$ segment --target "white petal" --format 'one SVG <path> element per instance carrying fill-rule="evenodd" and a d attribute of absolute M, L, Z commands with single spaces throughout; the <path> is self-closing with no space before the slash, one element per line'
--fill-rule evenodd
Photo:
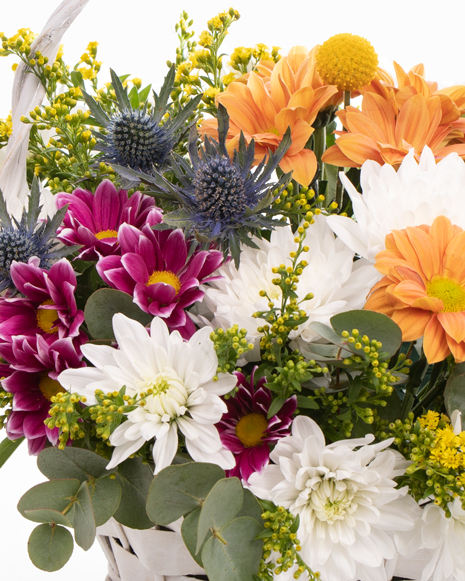
<path fill-rule="evenodd" d="M 178 441 L 177 426 L 174 421 L 170 426 L 169 431 L 162 437 L 157 438 L 153 450 L 153 456 L 155 464 L 155 470 L 154 474 L 156 474 L 166 467 L 170 465 L 176 453 L 178 446 Z"/>

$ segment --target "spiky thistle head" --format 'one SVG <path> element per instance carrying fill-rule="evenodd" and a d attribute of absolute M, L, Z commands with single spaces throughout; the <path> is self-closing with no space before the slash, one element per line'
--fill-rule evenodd
<path fill-rule="evenodd" d="M 155 169 L 162 169 L 170 153 L 186 128 L 185 123 L 192 114 L 202 96 L 195 97 L 174 117 L 170 116 L 171 104 L 167 102 L 173 87 L 175 71 L 173 66 L 165 79 L 159 95 L 153 91 L 155 104 L 149 113 L 147 109 L 147 101 L 142 109 L 139 105 L 139 99 L 130 98 L 119 77 L 111 70 L 112 85 L 116 96 L 116 104 L 118 111 L 109 117 L 91 96 L 83 92 L 85 100 L 94 118 L 105 129 L 104 133 L 94 132 L 97 139 L 96 149 L 103 152 L 101 160 L 113 166 L 117 171 L 119 167 L 150 173 Z"/>
<path fill-rule="evenodd" d="M 225 144 L 229 123 L 229 118 L 225 108 L 220 104 L 218 110 L 218 142 L 205 136 L 204 144 L 198 152 L 196 130 L 192 127 L 189 142 L 189 152 L 192 164 L 176 154 L 172 154 L 170 167 L 176 178 L 176 184 L 169 181 L 159 172 L 147 180 L 154 193 L 177 202 L 180 207 L 175 211 L 164 215 L 164 224 L 182 228 L 188 236 L 195 236 L 199 241 L 219 247 L 225 255 L 231 254 L 238 266 L 240 258 L 240 244 L 255 245 L 250 239 L 250 234 L 259 236 L 262 229 L 272 229 L 281 222 L 272 218 L 278 213 L 270 205 L 289 181 L 290 174 L 283 175 L 277 182 L 269 180 L 291 143 L 289 129 L 274 153 L 269 153 L 257 167 L 252 168 L 254 161 L 254 140 L 247 146 L 243 134 L 232 160 L 228 155 Z M 128 172 L 123 177 L 130 179 L 143 179 L 149 177 L 135 172 Z"/>
<path fill-rule="evenodd" d="M 55 237 L 56 232 L 66 212 L 67 206 L 57 211 L 53 218 L 45 222 L 38 223 L 41 207 L 39 203 L 40 191 L 38 180 L 34 177 L 29 198 L 28 209 L 24 209 L 20 222 L 9 216 L 3 196 L 0 190 L 0 292 L 9 289 L 13 294 L 17 292 L 10 275 L 10 266 L 13 261 L 28 263 L 30 258 L 35 257 L 39 258 L 40 262 L 38 266 L 42 268 L 49 268 L 54 261 L 75 251 L 79 246 L 61 248 L 60 242 Z"/>

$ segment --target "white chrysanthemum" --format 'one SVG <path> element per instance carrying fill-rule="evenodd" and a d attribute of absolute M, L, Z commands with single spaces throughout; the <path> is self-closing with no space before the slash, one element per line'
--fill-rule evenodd
<path fill-rule="evenodd" d="M 408 463 L 398 452 L 384 449 L 391 445 L 392 439 L 373 445 L 367 445 L 375 439 L 371 434 L 359 439 L 342 440 L 326 446 L 324 436 L 316 423 L 308 417 L 298 416 L 293 422 L 292 435 L 280 440 L 270 456 L 275 464 L 267 466 L 260 474 L 256 473 L 249 478 L 250 489 L 257 496 L 282 506 L 301 518 L 297 535 L 302 545 L 301 557 L 315 571 L 320 571 L 323 581 L 386 581 L 385 559 L 392 559 L 396 553 L 396 546 L 390 535 L 397 531 L 412 530 L 418 507 L 407 493 L 407 488 L 397 489 L 393 478 L 403 474 Z"/>
<path fill-rule="evenodd" d="M 373 262 L 377 253 L 385 249 L 385 236 L 393 230 L 402 229 L 410 226 L 431 225 L 437 216 L 444 215 L 454 223 L 465 229 L 465 163 L 455 152 L 450 154 L 436 164 L 433 154 L 429 148 L 424 147 L 419 163 L 415 160 L 413 148 L 404 159 L 397 172 L 388 164 L 381 166 L 373 161 L 368 161 L 363 164 L 361 174 L 362 195 L 358 193 L 347 177 L 341 174 L 342 181 L 352 201 L 355 221 L 350 218 L 336 215 L 328 217 L 328 224 L 337 235 L 357 254 Z"/>
<path fill-rule="evenodd" d="M 309 252 L 303 252 L 300 258 L 308 263 L 299 278 L 297 293 L 299 302 L 309 293 L 313 293 L 314 299 L 304 300 L 299 306 L 309 317 L 308 321 L 290 334 L 291 339 L 302 338 L 306 343 L 320 338 L 308 325 L 315 320 L 329 325 L 329 319 L 335 314 L 353 309 L 363 308 L 369 291 L 379 278 L 379 274 L 370 263 L 364 260 L 353 261 L 354 253 L 340 240 L 335 238 L 324 216 L 315 216 L 315 223 L 308 228 L 305 243 L 309 248 Z M 283 264 L 287 266 L 291 264 L 290 253 L 296 251 L 297 246 L 291 228 L 286 226 L 278 228 L 272 232 L 270 241 L 253 238 L 259 249 L 242 246 L 239 270 L 231 262 L 219 269 L 219 273 L 223 278 L 212 282 L 206 287 L 203 307 L 207 308 L 213 316 L 212 326 L 229 327 L 236 323 L 247 330 L 248 340 L 258 347 L 258 327 L 266 324 L 265 320 L 253 318 L 255 312 L 268 310 L 268 299 L 259 295 L 263 289 L 277 307 L 281 305 L 281 289 L 271 282 L 277 275 L 272 272 L 273 268 Z M 255 360 L 259 357 L 258 348 L 255 353 Z"/>
<path fill-rule="evenodd" d="M 141 324 L 117 313 L 113 318 L 113 330 L 119 349 L 107 346 L 87 344 L 82 346 L 83 354 L 95 367 L 64 370 L 57 379 L 67 390 L 87 397 L 87 405 L 95 404 L 95 391 L 99 389 L 106 393 L 117 391 L 126 386 L 126 395 L 135 396 L 142 392 L 149 393 L 145 398 L 146 404 L 128 413 L 127 418 L 111 435 L 110 442 L 115 448 L 108 469 L 116 466 L 140 448 L 145 442 L 156 438 L 153 450 L 156 472 L 171 464 L 178 447 L 178 427 L 185 437 L 186 448 L 195 461 L 216 463 L 226 470 L 235 466 L 235 462 L 231 453 L 223 448 L 215 425 L 227 410 L 226 406 L 219 396 L 231 391 L 237 382 L 236 377 L 230 374 L 221 374 L 215 383 L 212 378 L 216 375 L 218 360 L 212 343 L 209 337 L 210 329 L 205 328 L 197 332 L 186 343 L 177 331 L 170 334 L 164 320 L 155 317 L 152 322 L 150 335 Z"/>
<path fill-rule="evenodd" d="M 461 499 L 457 497 L 449 505 L 451 517 L 447 518 L 443 509 L 432 502 L 423 509 L 421 519 L 418 519 L 413 532 L 400 534 L 399 538 L 403 541 L 400 552 L 410 554 L 419 549 L 428 549 L 430 558 L 421 575 L 421 581 L 463 581 L 465 577 L 465 513 L 461 505 Z"/>

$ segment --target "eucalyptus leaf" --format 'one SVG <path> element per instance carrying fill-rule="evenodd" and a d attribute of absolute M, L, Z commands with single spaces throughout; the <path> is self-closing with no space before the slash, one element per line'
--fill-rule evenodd
<path fill-rule="evenodd" d="M 243 489 L 239 479 L 234 477 L 221 479 L 216 483 L 207 496 L 204 503 L 199 517 L 196 553 L 198 553 L 204 540 L 209 530 L 219 530 L 227 523 L 233 520 L 243 505 Z"/>
<path fill-rule="evenodd" d="M 221 540 L 213 536 L 206 542 L 201 555 L 203 565 L 210 581 L 253 581 L 254 576 L 258 573 L 259 566 L 262 555 L 263 542 L 255 537 L 263 530 L 254 518 L 247 517 L 240 517 L 226 524 L 220 531 Z"/>
<path fill-rule="evenodd" d="M 170 466 L 160 471 L 155 477 L 151 485 L 147 501 L 147 512 L 152 521 L 160 525 L 168 525 L 203 504 L 208 494 L 215 484 L 225 476 L 224 471 L 218 466 L 214 464 L 189 462 L 184 464 Z"/>
<path fill-rule="evenodd" d="M 455 365 L 451 373 L 447 382 L 444 394 L 444 399 L 447 412 L 451 416 L 455 409 L 461 412 L 464 419 L 465 415 L 465 363 L 460 363 Z"/>
<path fill-rule="evenodd" d="M 49 509 L 34 509 L 30 510 L 25 510 L 24 513 L 27 519 L 31 521 L 40 523 L 59 524 L 68 527 L 72 527 L 72 524 L 69 519 L 60 512 L 55 510 Z"/>
<path fill-rule="evenodd" d="M 332 343 L 340 346 L 344 346 L 344 340 L 330 327 L 319 322 L 314 322 L 309 324 L 309 327 L 315 332 L 323 338 Z"/>
<path fill-rule="evenodd" d="M 74 546 L 71 533 L 66 529 L 58 525 L 41 524 L 33 530 L 29 538 L 28 545 L 28 553 L 33 564 L 40 569 L 49 572 L 57 571 L 63 567 L 72 555 Z"/>
<path fill-rule="evenodd" d="M 77 494 L 77 500 L 75 504 L 74 522 L 75 536 L 75 540 L 78 545 L 86 551 L 91 547 L 94 541 L 96 533 L 96 529 L 95 520 L 92 508 L 92 504 L 89 490 L 87 482 L 83 482 Z"/>
<path fill-rule="evenodd" d="M 352 310 L 333 316 L 330 320 L 332 326 L 336 333 L 341 335 L 343 331 L 347 331 L 351 333 L 353 329 L 357 329 L 361 336 L 367 335 L 370 340 L 375 340 L 382 343 L 381 351 L 386 353 L 390 356 L 394 355 L 398 350 L 402 343 L 402 333 L 398 325 L 390 318 L 383 314 L 372 311 L 364 310 Z"/>
<path fill-rule="evenodd" d="M 81 484 L 78 479 L 62 479 L 58 480 L 54 480 L 36 485 L 22 496 L 18 504 L 18 511 L 26 518 L 25 510 L 42 509 L 51 509 L 62 513 L 73 503 Z"/>
<path fill-rule="evenodd" d="M 89 488 L 95 520 L 95 523 L 97 527 L 106 523 L 115 513 L 120 505 L 122 494 L 121 487 L 116 479 L 112 479 L 109 474 L 108 476 L 95 480 L 89 484 Z"/>
<path fill-rule="evenodd" d="M 66 447 L 63 451 L 55 447 L 50 447 L 43 450 L 38 457 L 37 464 L 40 471 L 49 479 L 76 478 L 82 483 L 91 478 L 97 479 L 110 474 L 106 469 L 109 460 L 93 452 L 82 448 Z"/>
<path fill-rule="evenodd" d="M 185 544 L 191 555 L 200 566 L 203 566 L 201 558 L 201 552 L 205 543 L 212 535 L 211 531 L 208 532 L 200 549 L 196 554 L 197 540 L 198 524 L 201 508 L 199 507 L 188 514 L 183 520 L 181 527 L 181 533 Z"/>
<path fill-rule="evenodd" d="M 128 459 L 118 466 L 118 481 L 122 490 L 121 501 L 117 510 L 113 517 L 120 523 L 131 528 L 142 530 L 153 527 L 153 523 L 147 515 L 146 508 L 147 498 L 152 480 L 153 476 L 152 471 L 148 465 L 142 463 L 141 458 Z"/>
<path fill-rule="evenodd" d="M 88 330 L 94 339 L 115 341 L 112 325 L 112 318 L 114 314 L 121 313 L 145 326 L 149 325 L 153 317 L 143 311 L 134 303 L 132 298 L 129 294 L 113 289 L 104 288 L 93 293 L 88 300 L 85 307 L 85 319 Z"/>
<path fill-rule="evenodd" d="M 243 489 L 243 503 L 241 508 L 239 512 L 237 513 L 236 518 L 244 516 L 248 516 L 254 518 L 263 528 L 263 520 L 261 517 L 263 511 L 258 501 L 254 495 L 247 489 Z"/>

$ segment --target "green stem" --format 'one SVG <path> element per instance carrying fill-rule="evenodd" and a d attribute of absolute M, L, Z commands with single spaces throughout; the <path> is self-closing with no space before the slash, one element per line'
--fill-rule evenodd
<path fill-rule="evenodd" d="M 346 109 L 349 105 L 350 107 L 351 92 L 346 90 L 345 89 L 343 93 L 344 103 L 344 109 Z"/>
<path fill-rule="evenodd" d="M 321 161 L 322 156 L 325 150 L 326 140 L 326 127 L 324 126 L 315 130 L 313 134 L 314 142 L 314 152 L 318 163 L 320 167 L 321 175 L 323 175 L 323 165 Z"/>

